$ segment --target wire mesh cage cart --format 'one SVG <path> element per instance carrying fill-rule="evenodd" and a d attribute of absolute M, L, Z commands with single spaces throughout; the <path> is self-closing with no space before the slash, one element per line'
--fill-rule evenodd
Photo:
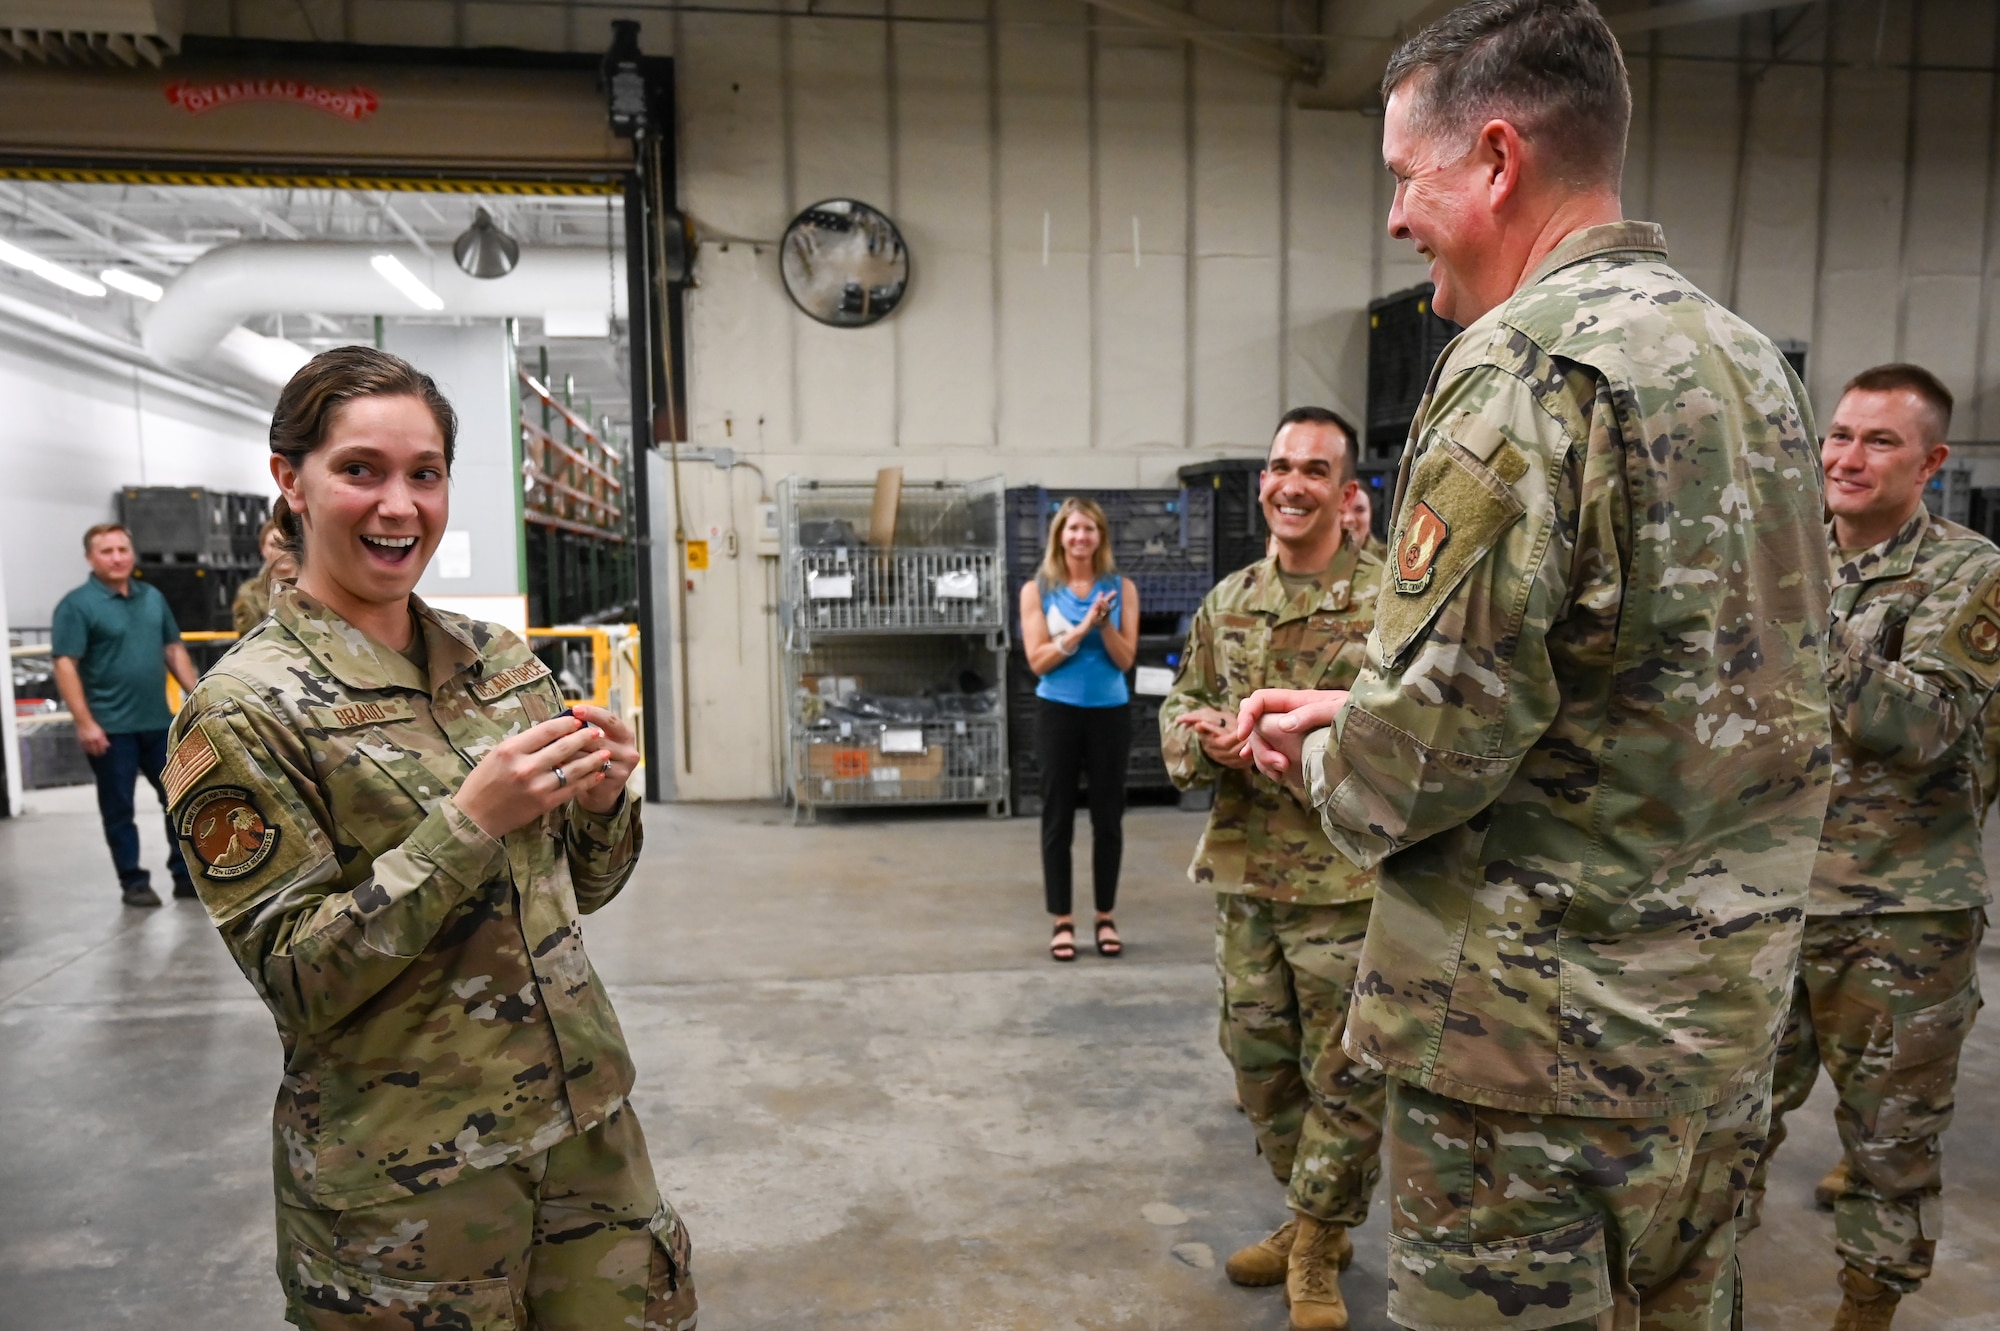
<path fill-rule="evenodd" d="M 812 821 L 819 808 L 930 804 L 984 805 L 994 817 L 1007 814 L 1009 796 L 1005 682 L 1008 631 L 1001 480 L 904 486 L 897 509 L 893 545 L 875 546 L 866 542 L 875 487 L 787 478 L 777 487 L 782 551 L 787 791 L 799 822 Z"/>

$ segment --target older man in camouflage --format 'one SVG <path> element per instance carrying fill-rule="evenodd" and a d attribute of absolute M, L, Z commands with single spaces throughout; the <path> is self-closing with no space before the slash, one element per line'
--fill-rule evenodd
<path fill-rule="evenodd" d="M 1222 999 L 1220 1039 L 1259 1145 L 1296 1214 L 1273 1234 L 1231 1256 L 1224 1269 L 1240 1285 L 1286 1285 L 1293 1327 L 1340 1330 L 1348 1321 L 1337 1278 L 1353 1254 L 1347 1230 L 1364 1222 L 1379 1169 L 1383 1083 L 1380 1074 L 1348 1058 L 1339 1045 L 1374 890 L 1374 872 L 1355 867 L 1331 846 L 1311 809 L 1281 784 L 1260 776 L 1230 740 L 1239 704 L 1259 687 L 1340 688 L 1351 682 L 1361 664 L 1382 565 L 1345 536 L 1343 508 L 1355 489 L 1353 428 L 1329 410 L 1304 406 L 1285 413 L 1269 449 L 1258 495 L 1277 552 L 1219 583 L 1195 615 L 1173 691 L 1161 707 L 1162 744 L 1170 775 L 1182 789 L 1214 784 L 1216 800 L 1188 876 L 1217 890 L 1217 957 Z"/>
<path fill-rule="evenodd" d="M 1877 1331 L 1890 1326 L 1898 1300 L 1929 1275 L 1942 1220 L 1940 1138 L 1952 1115 L 1959 1051 L 1979 1005 L 1975 971 L 1987 891 L 1980 835 L 1985 754 L 1983 714 L 2000 675 L 2000 549 L 1981 535 L 1926 512 L 1922 491 L 1946 460 L 1952 396 L 1928 370 L 1888 364 L 1858 374 L 1844 389 L 1822 449 L 1835 567 L 1829 671 L 1835 736 L 1833 792 L 1812 885 L 1800 970 L 1777 1060 L 1770 1152 L 1784 1137 L 1782 1115 L 1804 1104 L 1823 1063 L 1835 1086 L 1843 1162 L 1822 1186 L 1832 1197 L 1843 1300 L 1835 1331 Z M 1746 1222 L 1758 1220 L 1769 1153 L 1754 1179 Z"/>
<path fill-rule="evenodd" d="M 1630 92 L 1617 44 L 1588 0 L 1481 0 L 1449 14 L 1400 48 L 1385 74 L 1384 156 L 1398 183 L 1389 228 L 1431 258 L 1437 312 L 1466 326 L 1436 367 L 1402 465 L 1387 575 L 1365 669 L 1349 695 L 1259 694 L 1244 709 L 1247 738 L 1262 769 L 1306 781 L 1332 840 L 1358 863 L 1382 865 L 1346 1037 L 1347 1050 L 1389 1074 L 1390 1317 L 1409 1328 L 1650 1328 L 1713 1331 L 1732 1326 L 1738 1301 L 1734 1216 L 1768 1130 L 1772 1047 L 1787 1007 L 1831 766 L 1824 663 L 1829 569 L 1805 393 L 1771 342 L 1697 290 L 1668 264 L 1658 227 L 1620 220 L 1619 185 Z"/>

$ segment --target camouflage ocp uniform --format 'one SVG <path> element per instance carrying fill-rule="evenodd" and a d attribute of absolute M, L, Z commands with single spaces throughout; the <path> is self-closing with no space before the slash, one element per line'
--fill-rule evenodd
<path fill-rule="evenodd" d="M 1174 688 L 1160 709 L 1163 752 L 1171 778 L 1183 789 L 1214 784 L 1215 801 L 1188 875 L 1217 892 L 1217 961 L 1221 993 L 1220 1040 L 1261 1150 L 1295 1210 L 1344 1227 L 1361 1225 L 1379 1172 L 1383 1083 L 1379 1073 L 1346 1057 L 1340 1042 L 1374 888 L 1374 872 L 1355 867 L 1332 847 L 1313 812 L 1281 785 L 1253 772 L 1220 767 L 1206 756 L 1195 733 L 1174 721 L 1194 709 L 1215 707 L 1233 716 L 1241 700 L 1259 688 L 1344 688 L 1360 667 L 1381 573 L 1380 563 L 1349 545 L 1317 579 L 1288 589 L 1273 556 L 1231 575 L 1210 592 L 1195 615 Z"/>
<path fill-rule="evenodd" d="M 1835 1115 L 1846 1165 L 1844 1193 L 1835 1202 L 1836 1248 L 1846 1264 L 1907 1294 L 1929 1274 L 1942 1223 L 1941 1135 L 1951 1119 L 1960 1048 L 1980 1004 L 1975 964 L 1989 898 L 1979 828 L 1989 794 L 1986 713 L 2000 673 L 2000 549 L 1973 531 L 1931 515 L 1921 506 L 1892 538 L 1863 552 L 1836 552 L 1830 676 L 1835 737 L 1833 790 L 1811 889 L 1800 970 L 1776 1065 L 1771 1153 L 1785 1136 L 1781 1116 L 1805 1103 L 1823 1063 L 1840 1095 Z M 1754 1180 L 1748 1220 L 1758 1219 L 1769 1153 Z"/>
<path fill-rule="evenodd" d="M 496 841 L 452 800 L 473 765 L 502 739 L 557 714 L 562 705 L 546 667 L 508 630 L 414 604 L 427 669 L 379 644 L 289 584 L 279 585 L 271 612 L 205 676 L 174 724 L 166 785 L 176 832 L 202 901 L 231 953 L 276 1018 L 286 1060 L 273 1120 L 280 1270 L 290 1320 L 303 1327 L 456 1326 L 482 1331 L 521 1327 L 692 1326 L 695 1306 L 685 1230 L 658 1192 L 628 1096 L 634 1073 L 616 1018 L 583 949 L 578 917 L 608 903 L 630 875 L 641 842 L 638 807 L 630 799 L 603 817 L 570 803 Z"/>
<path fill-rule="evenodd" d="M 1823 650 L 1829 592 L 1820 481 L 1803 389 L 1773 344 L 1669 267 L 1658 227 L 1634 221 L 1572 233 L 1509 300 L 1472 323 L 1441 356 L 1402 465 L 1388 568 L 1365 668 L 1337 725 L 1308 738 L 1304 768 L 1331 839 L 1358 863 L 1382 866 L 1345 1041 L 1350 1052 L 1390 1074 L 1391 1317 L 1409 1327 L 1598 1325 L 1685 1331 L 1729 1326 L 1735 1273 L 1733 1217 L 1766 1132 L 1771 1047 L 1786 1011 L 1831 765 Z"/>

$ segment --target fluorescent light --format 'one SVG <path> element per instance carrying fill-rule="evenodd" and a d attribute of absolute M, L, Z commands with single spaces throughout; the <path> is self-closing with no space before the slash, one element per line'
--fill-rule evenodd
<path fill-rule="evenodd" d="M 414 275 L 394 255 L 378 254 L 370 259 L 373 269 L 401 293 L 420 308 L 429 311 L 441 310 L 444 306 L 442 299 Z"/>
<path fill-rule="evenodd" d="M 84 276 L 0 239 L 0 261 L 33 274 L 74 293 L 95 298 L 106 296 L 106 287 Z"/>
<path fill-rule="evenodd" d="M 108 268 L 100 272 L 99 278 L 105 285 L 150 302 L 158 302 L 165 292 L 160 285 L 124 270 Z"/>

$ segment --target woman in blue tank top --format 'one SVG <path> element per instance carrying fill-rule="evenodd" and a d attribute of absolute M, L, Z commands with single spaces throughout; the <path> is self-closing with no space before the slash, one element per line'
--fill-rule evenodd
<path fill-rule="evenodd" d="M 1122 851 L 1122 818 L 1132 723 L 1126 675 L 1136 656 L 1140 608 L 1135 584 L 1115 573 L 1105 514 L 1091 499 L 1066 498 L 1051 521 L 1044 558 L 1036 578 L 1021 588 L 1020 605 L 1023 644 L 1030 668 L 1040 677 L 1037 689 L 1036 748 L 1042 774 L 1042 858 L 1047 909 L 1055 918 L 1050 953 L 1057 962 L 1075 959 L 1071 853 L 1080 776 L 1087 776 L 1092 831 L 1096 950 L 1105 957 L 1118 956 L 1123 947 L 1112 918 Z"/>

